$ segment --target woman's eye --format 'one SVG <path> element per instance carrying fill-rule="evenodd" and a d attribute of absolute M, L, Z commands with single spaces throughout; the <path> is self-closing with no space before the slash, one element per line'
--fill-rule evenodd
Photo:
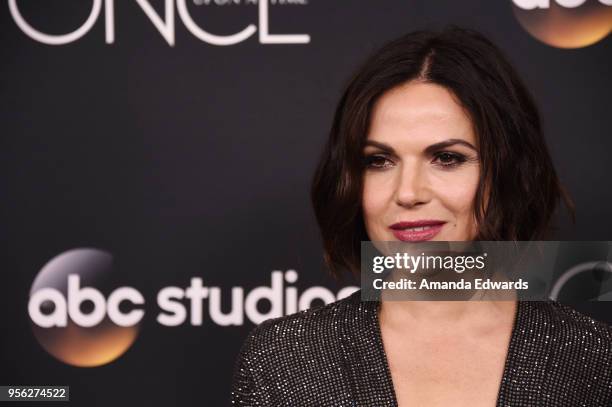
<path fill-rule="evenodd" d="M 389 167 L 393 164 L 391 160 L 384 156 L 380 155 L 372 155 L 364 158 L 364 163 L 366 168 L 381 169 Z"/>
<path fill-rule="evenodd" d="M 466 157 L 462 154 L 450 152 L 442 152 L 435 154 L 433 161 L 437 164 L 442 167 L 454 167 L 459 165 L 466 161 Z"/>

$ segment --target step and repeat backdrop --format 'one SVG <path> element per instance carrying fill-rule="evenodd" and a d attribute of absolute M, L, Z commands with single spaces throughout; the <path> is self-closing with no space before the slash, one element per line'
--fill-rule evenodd
<path fill-rule="evenodd" d="M 560 215 L 555 240 L 612 241 L 611 134 L 612 2 L 608 0 L 103 0 L 2 0 L 0 7 L 0 121 L 0 270 L 0 385 L 69 385 L 72 406 L 142 405 L 219 406 L 228 404 L 234 360 L 245 336 L 260 321 L 344 298 L 357 288 L 354 280 L 335 281 L 328 275 L 309 198 L 309 183 L 343 87 L 360 62 L 381 44 L 411 30 L 454 25 L 480 30 L 504 50 L 530 87 L 541 109 L 547 138 L 559 175 L 577 204 L 576 224 Z M 608 263 L 608 242 L 568 254 L 557 266 L 564 272 Z M 582 303 L 575 307 L 612 324 L 612 302 Z M 597 271 L 600 280 L 610 278 L 609 266 Z"/>

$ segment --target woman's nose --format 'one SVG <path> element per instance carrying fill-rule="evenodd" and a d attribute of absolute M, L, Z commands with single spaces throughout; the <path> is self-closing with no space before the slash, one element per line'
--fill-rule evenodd
<path fill-rule="evenodd" d="M 418 163 L 407 165 L 402 165 L 396 186 L 395 201 L 400 206 L 409 208 L 427 203 L 431 198 L 431 192 L 428 184 L 426 170 L 421 167 Z"/>

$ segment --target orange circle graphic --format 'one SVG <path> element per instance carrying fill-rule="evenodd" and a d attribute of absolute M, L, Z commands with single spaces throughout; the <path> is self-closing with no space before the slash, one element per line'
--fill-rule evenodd
<path fill-rule="evenodd" d="M 569 49 L 585 47 L 593 44 L 607 37 L 612 29 L 612 6 L 608 6 L 597 0 L 589 0 L 579 7 L 573 8 L 567 8 L 560 5 L 554 0 L 550 0 L 548 8 L 536 8 L 532 10 L 525 10 L 513 4 L 513 11 L 521 26 L 534 37 L 548 45 L 556 47 Z"/>

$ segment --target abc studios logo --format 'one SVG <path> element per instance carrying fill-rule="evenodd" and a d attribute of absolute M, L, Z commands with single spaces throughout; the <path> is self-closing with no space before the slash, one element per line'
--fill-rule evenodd
<path fill-rule="evenodd" d="M 579 48 L 591 45 L 605 38 L 612 29 L 612 0 L 512 0 L 514 13 L 521 26 L 534 37 L 548 45 L 560 48 Z"/>
<path fill-rule="evenodd" d="M 140 322 L 145 312 L 140 309 L 122 310 L 121 302 L 131 302 L 132 306 L 144 303 L 144 299 L 138 291 L 129 287 L 124 287 L 114 290 L 106 300 L 100 289 L 108 292 L 113 274 L 113 258 L 109 253 L 95 249 L 76 249 L 62 253 L 47 263 L 36 277 L 31 288 L 28 308 L 34 334 L 41 346 L 49 353 L 67 364 L 82 367 L 90 367 L 106 364 L 120 356 L 132 345 L 138 335 Z"/>
<path fill-rule="evenodd" d="M 136 289 L 128 286 L 116 287 L 115 270 L 111 253 L 91 248 L 80 248 L 67 251 L 50 260 L 37 275 L 30 291 L 28 310 L 35 336 L 44 349 L 62 362 L 79 367 L 93 367 L 111 362 L 127 351 L 137 338 L 145 313 L 145 297 Z M 312 286 L 299 293 L 297 288 L 290 285 L 298 281 L 298 273 L 294 270 L 271 272 L 271 285 L 256 287 L 247 292 L 241 287 L 232 287 L 228 293 L 231 306 L 229 311 L 222 306 L 223 293 L 221 287 L 203 286 L 201 277 L 193 277 L 186 288 L 171 286 L 161 288 L 157 293 L 156 304 L 159 311 L 155 319 L 160 326 L 172 327 L 184 325 L 201 326 L 205 318 L 204 309 L 211 324 L 219 326 L 242 326 L 247 319 L 254 324 L 309 308 L 316 302 L 329 303 L 345 297 L 356 291 L 358 287 L 345 287 L 335 294 L 325 287 Z M 261 303 L 268 305 L 267 310 L 262 312 Z"/>

